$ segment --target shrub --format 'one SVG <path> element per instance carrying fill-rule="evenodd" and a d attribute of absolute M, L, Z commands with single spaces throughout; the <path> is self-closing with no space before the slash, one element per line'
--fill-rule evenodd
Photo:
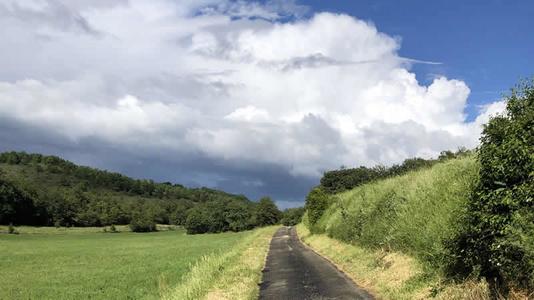
<path fill-rule="evenodd" d="M 308 215 L 308 222 L 310 226 L 309 230 L 313 233 L 319 232 L 317 227 L 315 226 L 329 205 L 329 195 L 324 192 L 321 188 L 316 187 L 310 191 L 306 198 L 306 202 L 305 207 L 307 211 Z"/>
<path fill-rule="evenodd" d="M 129 225 L 130 229 L 134 232 L 150 232 L 157 231 L 156 224 L 152 218 L 148 215 L 143 213 L 137 213 L 132 216 L 132 219 Z"/>
<path fill-rule="evenodd" d="M 504 287 L 516 285 L 530 289 L 534 289 L 534 107 L 534 83 L 524 83 L 508 97 L 506 110 L 504 114 L 492 118 L 484 128 L 478 155 L 481 166 L 478 183 L 471 197 L 465 228 L 449 245 L 456 258 L 449 271 L 464 275 L 475 274 L 488 278 Z"/>

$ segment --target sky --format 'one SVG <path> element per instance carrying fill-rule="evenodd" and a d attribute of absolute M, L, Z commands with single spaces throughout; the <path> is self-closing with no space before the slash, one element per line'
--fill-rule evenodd
<path fill-rule="evenodd" d="M 254 200 L 269 195 L 283 208 L 302 205 L 306 194 L 319 180 L 324 171 L 346 166 L 390 165 L 411 157 L 435 157 L 443 150 L 477 147 L 482 126 L 490 116 L 502 112 L 505 106 L 502 96 L 521 78 L 531 77 L 534 58 L 533 1 L 300 1 L 160 0 L 142 1 L 30 0 L 24 1 L 0 0 L 0 151 L 15 150 L 57 155 L 79 164 L 120 172 L 133 177 L 175 182 L 191 186 L 206 186 L 245 195 Z"/>

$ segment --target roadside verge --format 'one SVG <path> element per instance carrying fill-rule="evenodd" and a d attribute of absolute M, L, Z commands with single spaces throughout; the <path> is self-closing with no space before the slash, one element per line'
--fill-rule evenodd
<path fill-rule="evenodd" d="M 268 252 L 271 239 L 278 226 L 271 226 L 262 228 L 256 229 L 239 243 L 227 251 L 220 253 L 205 256 L 195 263 L 186 277 L 187 277 L 180 285 L 168 291 L 162 291 L 163 299 L 185 299 L 256 299 L 259 294 L 259 288 L 258 284 L 261 279 L 261 272 Z"/>
<path fill-rule="evenodd" d="M 430 275 L 424 272 L 423 267 L 415 259 L 404 254 L 392 251 L 373 250 L 342 242 L 322 234 L 311 234 L 306 226 L 301 223 L 296 226 L 299 237 L 303 243 L 328 260 L 347 275 L 359 286 L 369 291 L 380 299 L 426 299 L 430 298 L 441 299 L 466 299 L 481 300 L 490 298 L 488 286 L 484 281 L 469 281 L 461 284 L 447 283 L 437 275 Z"/>

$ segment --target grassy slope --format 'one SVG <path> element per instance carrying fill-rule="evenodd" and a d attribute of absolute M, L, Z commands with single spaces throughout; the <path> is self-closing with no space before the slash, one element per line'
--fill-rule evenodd
<path fill-rule="evenodd" d="M 332 204 L 319 221 L 319 227 L 332 237 L 348 242 L 353 242 L 365 247 L 400 251 L 418 258 L 428 270 L 439 270 L 446 260 L 443 242 L 454 234 L 460 216 L 465 209 L 471 188 L 477 177 L 478 164 L 472 156 L 438 164 L 429 169 L 412 172 L 408 174 L 364 185 L 343 193 L 332 196 Z"/>
<path fill-rule="evenodd" d="M 180 283 L 186 276 L 194 263 L 204 256 L 226 251 L 255 235 L 255 231 L 236 233 L 211 234 L 188 236 L 181 230 L 143 234 L 129 233 L 108 234 L 93 231 L 89 228 L 58 233 L 56 228 L 40 229 L 38 233 L 23 233 L 31 230 L 21 227 L 19 235 L 0 234 L 0 276 L 1 280 L 0 299 L 26 299 L 30 298 L 49 299 L 71 299 L 90 298 L 95 299 L 158 298 L 160 294 Z"/>
<path fill-rule="evenodd" d="M 487 286 L 483 283 L 468 282 L 461 286 L 443 282 L 442 270 L 448 258 L 444 242 L 454 234 L 460 217 L 465 209 L 471 187 L 477 179 L 478 164 L 472 156 L 437 164 L 431 168 L 412 172 L 408 174 L 364 185 L 349 191 L 331 196 L 332 203 L 318 223 L 318 229 L 327 233 L 311 235 L 305 226 L 299 226 L 299 231 L 305 242 L 344 269 L 360 283 L 382 297 L 389 299 L 406 299 L 425 298 L 434 295 L 444 298 L 484 299 L 487 295 Z"/>

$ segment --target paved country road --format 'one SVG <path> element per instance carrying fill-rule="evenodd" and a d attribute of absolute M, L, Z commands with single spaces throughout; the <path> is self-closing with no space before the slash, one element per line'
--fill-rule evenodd
<path fill-rule="evenodd" d="M 356 286 L 352 281 L 325 259 L 303 245 L 299 240 L 294 227 L 283 227 L 276 232 L 272 239 L 269 252 L 260 287 L 260 299 L 264 300 L 271 299 L 281 300 L 292 299 L 374 299 L 370 294 Z"/>

